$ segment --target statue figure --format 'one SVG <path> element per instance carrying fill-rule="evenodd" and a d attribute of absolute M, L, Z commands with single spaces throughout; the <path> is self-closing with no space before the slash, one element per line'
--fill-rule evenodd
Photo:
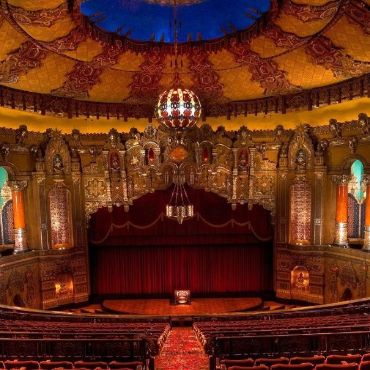
<path fill-rule="evenodd" d="M 64 167 L 62 157 L 61 158 L 60 154 L 56 154 L 53 159 L 53 172 L 56 174 L 60 174 L 64 173 Z"/>
<path fill-rule="evenodd" d="M 307 162 L 306 153 L 304 149 L 299 149 L 297 152 L 296 156 L 296 160 L 297 170 L 305 171 Z"/>

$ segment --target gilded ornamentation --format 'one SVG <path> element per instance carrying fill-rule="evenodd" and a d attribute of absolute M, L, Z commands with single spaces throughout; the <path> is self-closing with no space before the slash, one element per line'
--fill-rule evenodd
<path fill-rule="evenodd" d="M 319 36 L 312 39 L 307 43 L 305 50 L 313 62 L 324 67 L 324 68 L 332 70 L 335 76 L 344 77 L 349 77 L 358 76 L 370 71 L 370 64 L 365 62 L 358 61 L 346 54 L 344 52 L 340 47 L 335 46 L 332 41 L 324 36 Z"/>
<path fill-rule="evenodd" d="M 278 67 L 278 66 L 274 61 L 261 58 L 257 53 L 251 51 L 249 42 L 239 42 L 234 39 L 230 41 L 230 50 L 234 55 L 236 62 L 247 65 L 252 76 L 252 80 L 258 82 L 264 90 L 264 95 L 279 94 L 297 89 L 297 87 L 290 83 L 286 76 L 286 73 Z"/>
<path fill-rule="evenodd" d="M 313 146 L 312 141 L 308 133 L 309 131 L 306 126 L 300 125 L 297 129 L 290 143 L 289 148 L 288 156 L 289 162 L 289 167 L 293 169 L 302 170 L 309 169 L 313 168 L 314 150 Z"/>
<path fill-rule="evenodd" d="M 66 17 L 68 13 L 67 4 L 63 3 L 55 9 L 45 9 L 33 11 L 24 9 L 19 7 L 10 6 L 13 18 L 19 23 L 23 25 L 28 25 L 46 27 L 50 27 L 54 24 L 61 19 Z"/>
<path fill-rule="evenodd" d="M 48 42 L 43 42 L 42 44 L 45 48 L 54 52 L 59 53 L 76 50 L 79 44 L 86 40 L 87 36 L 81 29 L 80 27 L 76 27 L 67 35 L 52 41 Z"/>
<path fill-rule="evenodd" d="M 61 184 L 56 184 L 49 192 L 48 196 L 49 206 L 51 237 L 51 245 L 53 249 L 63 249 L 73 247 L 72 234 L 71 205 L 70 193 L 68 189 Z"/>
<path fill-rule="evenodd" d="M 188 55 L 190 63 L 189 68 L 192 72 L 194 76 L 195 81 L 194 85 L 192 89 L 199 95 L 202 101 L 207 100 L 213 100 L 221 98 L 223 95 L 223 85 L 219 82 L 220 78 L 218 74 L 214 69 L 212 63 L 209 61 L 207 52 L 201 48 L 194 47 Z"/>
<path fill-rule="evenodd" d="M 135 98 L 146 99 L 153 103 L 157 98 L 162 89 L 160 82 L 165 65 L 165 59 L 166 55 L 158 48 L 153 48 L 144 55 L 144 62 L 140 66 L 140 71 L 135 73 L 131 84 L 131 95 Z"/>
<path fill-rule="evenodd" d="M 45 161 L 46 173 L 49 175 L 69 175 L 71 172 L 71 159 L 68 147 L 64 139 L 59 131 L 50 131 L 49 133 L 50 139 L 47 145 L 45 156 Z"/>
<path fill-rule="evenodd" d="M 66 97 L 79 98 L 87 98 L 89 95 L 89 91 L 93 86 L 99 82 L 99 78 L 104 68 L 111 66 L 117 63 L 117 61 L 122 52 L 122 47 L 118 44 L 114 44 L 105 46 L 103 52 L 95 57 L 91 62 L 83 62 L 81 61 L 76 63 L 74 69 L 68 74 L 66 82 L 61 87 L 54 90 L 51 92 L 55 95 Z"/>
<path fill-rule="evenodd" d="M 0 82 L 5 83 L 14 83 L 18 82 L 20 75 L 25 74 L 30 70 L 41 66 L 42 60 L 46 57 L 46 53 L 37 44 L 32 41 L 24 41 L 19 48 L 7 56 L 5 60 L 0 63 Z"/>
<path fill-rule="evenodd" d="M 331 1 L 323 5 L 319 6 L 314 6 L 303 4 L 297 4 L 290 0 L 284 2 L 283 11 L 287 14 L 292 15 L 296 17 L 303 22 L 312 22 L 310 21 L 325 19 L 333 17 L 337 11 L 339 6 L 339 2 L 337 0 Z"/>

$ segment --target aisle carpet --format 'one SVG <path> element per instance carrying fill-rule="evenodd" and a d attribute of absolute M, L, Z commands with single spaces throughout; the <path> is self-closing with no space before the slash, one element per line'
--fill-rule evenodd
<path fill-rule="evenodd" d="M 198 341 L 192 329 L 193 328 L 173 328 L 168 335 L 168 336 L 160 354 L 155 360 L 155 370 L 209 370 L 209 363 L 208 356 L 205 354 L 201 345 Z"/>

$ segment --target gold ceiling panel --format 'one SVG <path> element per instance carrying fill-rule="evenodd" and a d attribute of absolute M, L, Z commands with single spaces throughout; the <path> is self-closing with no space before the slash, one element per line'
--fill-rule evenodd
<path fill-rule="evenodd" d="M 208 58 L 209 60 L 213 65 L 215 70 L 224 70 L 237 68 L 239 64 L 235 61 L 235 59 L 234 55 L 227 50 L 226 49 L 222 49 L 222 50 L 216 53 L 210 53 Z"/>
<path fill-rule="evenodd" d="M 94 85 L 89 91 L 90 100 L 96 101 L 107 102 L 123 102 L 123 99 L 129 98 L 130 92 L 130 85 L 132 78 L 132 73 L 127 73 L 107 68 L 102 73 L 99 77 L 100 82 Z"/>
<path fill-rule="evenodd" d="M 166 73 L 164 74 L 163 74 L 161 79 L 160 82 L 161 89 L 165 90 L 171 88 L 173 85 L 174 75 L 175 77 L 174 73 Z M 183 73 L 181 74 L 180 75 L 181 81 L 184 88 L 193 88 L 194 82 L 194 80 L 191 74 L 192 73 Z"/>
<path fill-rule="evenodd" d="M 17 83 L 9 84 L 3 84 L 3 85 L 22 90 L 43 93 L 50 93 L 50 91 L 63 85 L 67 74 L 73 69 L 75 62 L 66 58 L 50 52 L 42 62 L 41 67 L 30 69 L 27 74 L 19 76 L 19 80 Z"/>
<path fill-rule="evenodd" d="M 66 1 L 67 0 L 8 0 L 7 2 L 11 5 L 18 7 L 20 7 L 24 9 L 34 11 L 32 10 L 48 9 L 52 9 L 56 8 L 60 5 Z"/>
<path fill-rule="evenodd" d="M 239 68 L 223 72 L 218 72 L 220 77 L 220 81 L 224 86 L 224 96 L 229 99 L 234 100 L 240 100 L 257 97 L 262 97 L 264 93 L 264 89 L 256 82 L 251 80 L 252 76 L 248 69 L 245 67 L 241 67 Z"/>
<path fill-rule="evenodd" d="M 307 22 L 303 22 L 293 15 L 286 15 L 283 10 L 277 19 L 273 21 L 284 31 L 288 32 L 293 33 L 301 37 L 305 37 L 313 35 L 317 33 L 321 30 L 330 22 L 332 18 L 321 19 L 319 20 L 315 20 Z"/>
<path fill-rule="evenodd" d="M 127 51 L 127 52 L 122 53 L 117 62 L 113 67 L 113 69 L 116 69 L 126 71 L 136 71 L 140 69 L 140 65 L 144 62 L 144 55 L 142 54 L 135 53 L 131 51 Z"/>
<path fill-rule="evenodd" d="M 370 61 L 370 35 L 362 32 L 361 26 L 353 22 L 350 22 L 347 16 L 343 16 L 335 25 L 327 30 L 324 34 L 331 39 L 336 46 L 344 48 L 345 53 L 349 54 L 355 59 L 363 61 Z"/>
<path fill-rule="evenodd" d="M 6 59 L 7 55 L 18 48 L 26 40 L 26 36 L 18 32 L 5 20 L 0 27 L 0 62 Z"/>
<path fill-rule="evenodd" d="M 250 45 L 251 50 L 257 53 L 263 58 L 268 58 L 279 54 L 287 50 L 286 48 L 279 47 L 275 45 L 274 41 L 267 37 L 262 35 L 259 36 L 254 38 L 253 38 Z"/>
<path fill-rule="evenodd" d="M 24 24 L 20 25 L 24 30 L 28 34 L 33 38 L 37 40 L 46 42 L 53 41 L 61 37 L 68 35 L 72 30 L 72 29 L 76 27 L 75 23 L 74 23 L 69 16 L 65 18 L 60 20 L 54 24 L 50 27 L 45 27 L 34 25 L 28 25 Z"/>
<path fill-rule="evenodd" d="M 164 62 L 164 66 L 163 73 L 169 74 L 172 75 L 176 70 L 181 74 L 187 73 L 190 72 L 189 69 L 189 59 L 186 55 L 180 56 L 179 54 L 178 59 L 178 65 L 176 69 L 175 66 L 175 57 L 170 54 L 168 55 L 167 55 Z"/>
<path fill-rule="evenodd" d="M 287 77 L 290 82 L 295 85 L 307 89 L 330 84 L 341 81 L 339 80 L 341 79 L 335 78 L 331 70 L 328 70 L 319 65 L 311 63 L 305 51 L 304 46 L 294 50 L 290 53 L 285 54 L 274 59 L 278 64 L 281 69 L 287 72 Z"/>
<path fill-rule="evenodd" d="M 103 47 L 101 43 L 97 41 L 95 41 L 89 38 L 79 44 L 76 50 L 64 52 L 64 54 L 77 60 L 87 62 L 91 61 L 96 56 L 102 53 Z"/>

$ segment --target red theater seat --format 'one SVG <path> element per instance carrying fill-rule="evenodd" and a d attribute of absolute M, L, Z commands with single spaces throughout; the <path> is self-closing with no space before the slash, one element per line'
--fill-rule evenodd
<path fill-rule="evenodd" d="M 139 361 L 123 362 L 115 361 L 113 361 L 109 363 L 109 368 L 117 370 L 128 369 L 138 370 L 142 368 L 143 364 L 143 363 Z"/>
<path fill-rule="evenodd" d="M 28 361 L 10 360 L 6 360 L 8 361 L 4 361 L 4 363 L 5 369 L 9 370 L 14 369 L 20 369 L 22 368 L 26 370 L 32 370 L 39 369 L 39 363 L 36 361 Z"/>
<path fill-rule="evenodd" d="M 99 369 L 97 368 L 103 369 L 107 369 L 108 367 L 107 363 L 105 362 L 94 362 L 82 361 L 78 361 L 74 363 L 74 367 L 77 368 L 82 369 L 80 368 L 91 369 Z"/>
<path fill-rule="evenodd" d="M 48 370 L 60 368 L 67 369 L 73 369 L 73 364 L 72 362 L 64 361 L 43 361 L 41 362 L 40 363 L 40 369 L 44 370 Z"/>
<path fill-rule="evenodd" d="M 246 358 L 248 359 L 225 359 L 220 361 L 221 369 L 228 369 L 233 366 L 252 367 L 254 366 L 254 360 L 250 358 Z"/>
<path fill-rule="evenodd" d="M 359 354 L 352 355 L 348 354 L 349 355 L 331 355 L 327 356 L 326 361 L 327 364 L 340 364 L 344 362 L 350 363 L 354 363 L 358 364 L 361 362 L 362 356 Z"/>
<path fill-rule="evenodd" d="M 307 363 L 295 364 L 275 364 L 271 366 L 271 370 L 312 370 L 314 367 L 315 366 L 311 363 L 309 363 L 305 362 Z"/>
<path fill-rule="evenodd" d="M 362 361 L 359 366 L 359 370 L 370 370 L 370 361 Z"/>
<path fill-rule="evenodd" d="M 315 370 L 358 370 L 358 364 L 356 363 L 349 363 L 351 364 L 346 363 L 348 364 L 322 364 L 316 365 L 316 366 Z"/>
<path fill-rule="evenodd" d="M 362 361 L 370 361 L 370 353 L 367 353 L 362 356 Z"/>
<path fill-rule="evenodd" d="M 319 364 L 323 364 L 325 361 L 325 356 L 319 355 L 315 356 L 305 357 L 292 357 L 290 360 L 290 364 L 313 363 L 312 364 L 316 365 Z"/>
<path fill-rule="evenodd" d="M 259 358 L 255 360 L 255 364 L 256 366 L 261 365 L 265 365 L 270 367 L 271 365 L 278 364 L 289 364 L 289 359 L 285 357 L 280 357 L 278 358 Z"/>

